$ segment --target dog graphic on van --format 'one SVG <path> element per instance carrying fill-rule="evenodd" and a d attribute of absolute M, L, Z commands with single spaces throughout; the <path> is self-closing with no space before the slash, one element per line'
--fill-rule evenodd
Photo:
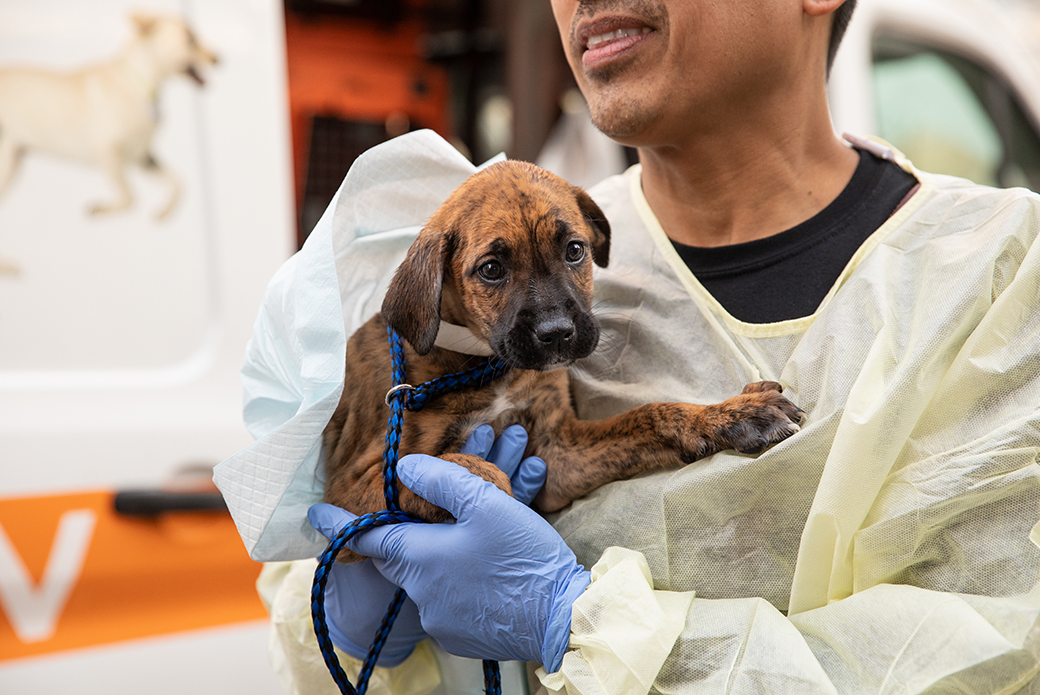
<path fill-rule="evenodd" d="M 91 216 L 124 211 L 133 205 L 134 196 L 126 180 L 126 169 L 132 164 L 163 180 L 169 191 L 165 204 L 156 214 L 158 221 L 169 217 L 180 198 L 180 183 L 153 154 L 151 142 L 160 120 L 158 101 L 161 84 L 173 75 L 184 74 L 203 86 L 203 70 L 217 63 L 217 55 L 200 44 L 189 26 L 178 17 L 133 13 L 134 35 L 124 51 L 109 62 L 89 66 L 74 72 L 60 72 L 31 68 L 0 68 L 0 197 L 11 183 L 22 157 L 29 152 L 43 153 L 99 167 L 115 185 L 115 198 L 89 206 Z"/>

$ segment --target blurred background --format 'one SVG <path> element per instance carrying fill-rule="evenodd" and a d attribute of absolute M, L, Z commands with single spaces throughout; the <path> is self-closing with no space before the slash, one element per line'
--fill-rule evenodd
<path fill-rule="evenodd" d="M 90 0 L 0 0 L 0 694 L 243 693 L 281 693 L 267 660 L 265 612 L 252 587 L 260 568 L 249 560 L 209 478 L 212 467 L 251 441 L 241 422 L 238 369 L 266 283 L 281 264 L 303 243 L 358 154 L 389 138 L 424 127 L 436 131 L 477 164 L 501 152 L 538 163 L 585 187 L 629 167 L 637 157 L 594 131 L 566 64 L 547 0 Z M 1040 186 L 1040 0 L 861 0 L 828 88 L 837 131 L 885 138 L 921 168 L 999 186 Z"/>

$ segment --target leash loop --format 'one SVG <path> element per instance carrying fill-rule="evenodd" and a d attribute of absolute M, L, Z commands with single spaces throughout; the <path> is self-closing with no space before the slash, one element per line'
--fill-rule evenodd
<path fill-rule="evenodd" d="M 394 622 L 407 596 L 402 588 L 396 592 L 359 672 L 356 688 L 351 684 L 338 659 L 328 631 L 324 597 L 330 571 L 337 555 L 351 538 L 372 528 L 395 523 L 424 523 L 419 517 L 400 511 L 398 500 L 397 467 L 404 410 L 419 411 L 431 400 L 443 394 L 483 385 L 505 373 L 508 369 L 504 362 L 493 357 L 483 361 L 475 368 L 435 379 L 416 387 L 404 383 L 405 372 L 403 339 L 388 325 L 387 330 L 391 353 L 392 385 L 384 400 L 390 409 L 383 455 L 384 494 L 387 510 L 361 515 L 341 530 L 330 542 L 319 558 L 312 585 L 311 598 L 312 622 L 322 656 L 342 695 L 365 695 L 371 675 Z M 501 677 L 498 662 L 490 660 L 483 660 L 486 695 L 501 695 Z"/>

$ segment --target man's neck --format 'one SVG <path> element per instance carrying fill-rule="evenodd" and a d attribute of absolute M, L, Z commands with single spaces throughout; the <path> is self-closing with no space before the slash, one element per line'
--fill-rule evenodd
<path fill-rule="evenodd" d="M 824 118 L 802 120 L 795 128 L 778 132 L 753 124 L 737 138 L 732 127 L 726 127 L 726 137 L 691 137 L 679 146 L 639 148 L 644 196 L 671 240 L 692 246 L 715 247 L 752 241 L 777 234 L 814 216 L 836 198 L 852 177 L 858 162 L 858 155 L 835 136 L 824 110 Z"/>

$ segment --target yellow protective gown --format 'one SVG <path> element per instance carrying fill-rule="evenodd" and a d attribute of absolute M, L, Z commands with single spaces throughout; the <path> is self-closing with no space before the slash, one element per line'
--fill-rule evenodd
<path fill-rule="evenodd" d="M 756 457 L 724 452 L 682 468 L 606 485 L 550 519 L 595 578 L 574 607 L 571 647 L 560 672 L 531 678 L 531 691 L 578 693 L 1001 693 L 1040 688 L 1040 558 L 1036 528 L 1040 515 L 1040 244 L 1040 198 L 1025 190 L 998 191 L 955 179 L 916 173 L 923 186 L 858 252 L 813 317 L 756 326 L 735 320 L 703 289 L 677 256 L 642 196 L 638 166 L 592 189 L 613 227 L 610 267 L 597 274 L 598 315 L 604 329 L 600 350 L 572 373 L 581 417 L 598 419 L 648 401 L 717 402 L 738 392 L 748 382 L 772 378 L 809 416 L 800 433 Z M 303 693 L 326 677 L 309 633 L 308 566 L 271 566 L 262 579 L 276 626 L 274 653 Z M 372 692 L 470 692 L 480 684 L 453 685 L 453 666 L 424 644 L 402 667 L 379 675 Z"/>
<path fill-rule="evenodd" d="M 720 401 L 753 380 L 776 379 L 809 416 L 801 432 L 756 458 L 727 451 L 681 469 L 607 485 L 554 516 L 553 523 L 584 563 L 591 564 L 611 545 L 643 553 L 657 589 L 697 592 L 686 621 L 650 692 L 821 693 L 1012 692 L 1032 682 L 1040 667 L 1040 556 L 1034 532 L 1040 513 L 1040 258 L 1040 200 L 1033 192 L 992 190 L 961 180 L 920 174 L 922 189 L 863 245 L 813 317 L 756 326 L 736 321 L 704 290 L 676 254 L 642 196 L 637 167 L 596 187 L 594 194 L 615 229 L 610 266 L 596 278 L 605 345 L 573 375 L 581 417 L 600 418 L 650 400 Z M 592 634 L 621 627 L 607 598 L 579 623 Z M 580 649 L 548 684 L 556 687 L 583 668 Z M 567 692 L 612 692 L 587 678 Z"/>

